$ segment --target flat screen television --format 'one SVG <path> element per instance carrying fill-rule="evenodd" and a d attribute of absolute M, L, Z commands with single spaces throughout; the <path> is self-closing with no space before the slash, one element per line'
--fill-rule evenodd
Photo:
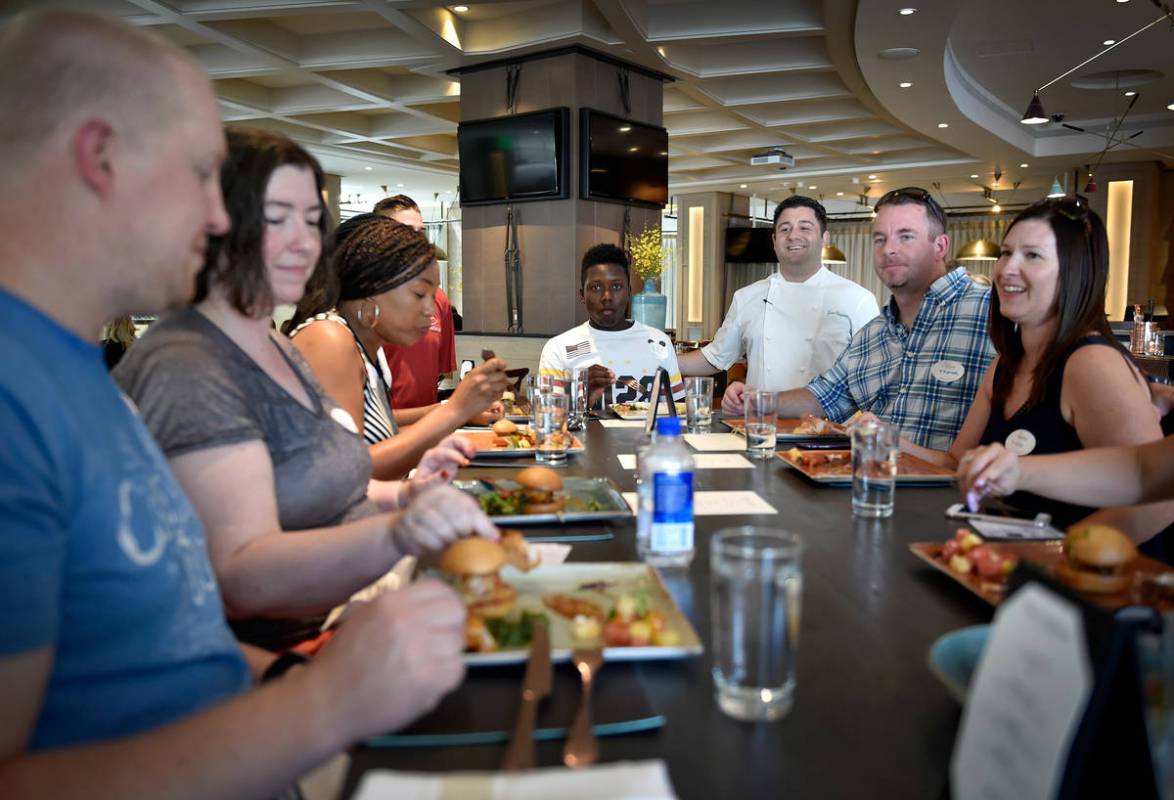
<path fill-rule="evenodd" d="M 584 199 L 609 201 L 663 208 L 668 200 L 668 133 L 664 128 L 640 123 L 584 107 L 580 113 L 580 196 Z"/>
<path fill-rule="evenodd" d="M 458 128 L 460 198 L 462 205 L 470 205 L 568 198 L 569 194 L 568 152 L 570 110 L 564 107 L 516 115 L 461 123 Z"/>
<path fill-rule="evenodd" d="M 752 228 L 732 227 L 725 230 L 725 262 L 730 263 L 776 263 L 777 259 L 772 238 L 773 229 L 769 227 Z"/>

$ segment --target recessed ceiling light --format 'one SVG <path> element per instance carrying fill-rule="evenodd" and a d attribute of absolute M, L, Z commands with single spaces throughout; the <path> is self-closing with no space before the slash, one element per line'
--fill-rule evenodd
<path fill-rule="evenodd" d="M 817 185 L 809 185 L 808 188 L 810 190 L 814 190 L 818 188 Z"/>
<path fill-rule="evenodd" d="M 626 132 L 624 133 L 631 131 L 631 126 L 622 126 L 618 129 L 620 133 L 621 132 Z"/>
<path fill-rule="evenodd" d="M 917 9 L 913 7 L 906 7 L 899 9 L 898 13 L 903 16 L 909 16 L 916 13 Z"/>
<path fill-rule="evenodd" d="M 1028 168 L 1029 166 L 1029 164 L 1025 162 L 1024 163 L 1020 163 L 1019 167 L 1022 168 Z"/>
<path fill-rule="evenodd" d="M 403 188 L 404 186 L 404 184 L 402 183 L 398 183 L 396 184 L 397 188 Z"/>
<path fill-rule="evenodd" d="M 1116 0 L 1117 3 L 1122 4 L 1129 2 L 1129 0 Z"/>
<path fill-rule="evenodd" d="M 629 152 L 637 152 L 639 148 L 634 146 L 629 148 Z"/>
<path fill-rule="evenodd" d="M 1137 92 L 1133 90 L 1129 90 L 1124 93 L 1126 97 L 1131 97 L 1136 96 Z"/>
<path fill-rule="evenodd" d="M 369 166 L 365 166 L 364 169 L 366 171 L 372 171 L 373 169 L 373 167 Z"/>
<path fill-rule="evenodd" d="M 912 82 L 904 81 L 906 82 L 901 82 L 898 84 L 900 89 L 901 88 L 909 88 L 913 86 Z"/>
<path fill-rule="evenodd" d="M 836 193 L 836 196 L 843 196 L 844 194 L 844 192 L 840 191 Z"/>
<path fill-rule="evenodd" d="M 971 174 L 969 177 L 972 179 L 978 179 L 980 176 L 977 174 Z"/>
<path fill-rule="evenodd" d="M 942 122 L 944 123 L 938 123 L 937 127 L 942 129 L 947 128 L 948 128 L 950 124 Z"/>
<path fill-rule="evenodd" d="M 470 8 L 466 5 L 456 5 L 452 7 L 452 11 L 459 13 L 466 13 Z"/>
<path fill-rule="evenodd" d="M 867 176 L 869 180 L 873 180 L 877 179 L 877 175 L 873 174 L 871 174 Z"/>
<path fill-rule="evenodd" d="M 1107 39 L 1103 41 L 1103 45 L 1106 46 L 1110 46 L 1115 44 L 1117 40 L 1111 39 Z"/>
<path fill-rule="evenodd" d="M 739 188 L 744 189 L 748 188 L 748 185 L 743 183 L 739 185 Z"/>
<path fill-rule="evenodd" d="M 1174 111 L 1174 103 L 1170 103 L 1172 104 L 1168 104 L 1166 108 L 1169 110 Z"/>

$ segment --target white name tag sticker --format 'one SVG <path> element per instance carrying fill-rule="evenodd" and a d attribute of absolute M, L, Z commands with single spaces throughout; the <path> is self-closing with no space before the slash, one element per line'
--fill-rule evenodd
<path fill-rule="evenodd" d="M 336 407 L 331 410 L 330 415 L 335 422 L 351 433 L 358 435 L 358 429 L 351 415 L 345 410 L 340 407 Z"/>
<path fill-rule="evenodd" d="M 1007 450 L 1018 456 L 1025 456 L 1033 452 L 1037 443 L 1036 437 L 1030 431 L 1023 429 L 1017 429 L 1008 435 L 1004 443 Z"/>
<path fill-rule="evenodd" d="M 951 383 L 960 379 L 964 376 L 965 372 L 963 365 L 959 362 L 951 360 L 943 360 L 936 363 L 932 366 L 930 371 L 932 376 L 938 380 L 945 383 Z"/>

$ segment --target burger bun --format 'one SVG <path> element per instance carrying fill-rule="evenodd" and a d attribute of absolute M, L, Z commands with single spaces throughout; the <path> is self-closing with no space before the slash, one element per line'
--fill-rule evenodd
<path fill-rule="evenodd" d="M 1133 578 L 1127 568 L 1138 558 L 1138 551 L 1134 543 L 1122 532 L 1109 526 L 1097 524 L 1075 526 L 1068 531 L 1063 544 L 1065 558 L 1055 568 L 1057 579 L 1079 591 L 1094 593 L 1112 593 L 1124 591 L 1130 586 Z"/>
<path fill-rule="evenodd" d="M 506 436 L 518 432 L 518 426 L 513 422 L 507 419 L 502 419 L 495 422 L 492 427 L 493 433 L 499 436 Z"/>
<path fill-rule="evenodd" d="M 456 577 L 495 574 L 506 562 L 506 555 L 501 546 L 494 542 L 479 536 L 472 536 L 460 539 L 447 547 L 442 554 L 440 560 L 440 569 L 446 574 Z"/>
<path fill-rule="evenodd" d="M 525 489 L 555 493 L 563 489 L 563 482 L 558 474 L 550 468 L 539 466 L 533 466 L 520 470 L 514 478 L 515 482 Z"/>

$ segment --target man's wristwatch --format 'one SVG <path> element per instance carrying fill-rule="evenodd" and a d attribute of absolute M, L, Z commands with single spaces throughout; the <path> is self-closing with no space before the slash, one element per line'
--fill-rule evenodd
<path fill-rule="evenodd" d="M 285 650 L 266 668 L 261 677 L 260 683 L 267 683 L 283 675 L 294 666 L 304 664 L 310 661 L 310 656 L 293 650 Z"/>

